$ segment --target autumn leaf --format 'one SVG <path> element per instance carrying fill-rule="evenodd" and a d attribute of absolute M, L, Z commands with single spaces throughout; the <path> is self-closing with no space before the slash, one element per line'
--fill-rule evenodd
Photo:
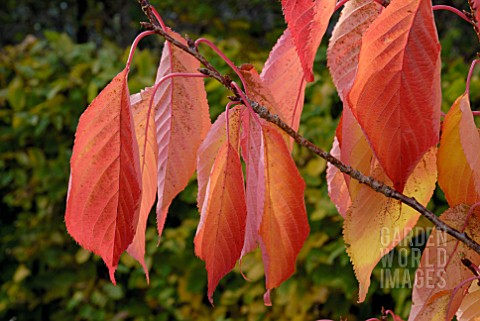
<path fill-rule="evenodd" d="M 344 101 L 353 84 L 358 64 L 358 59 L 362 42 L 363 35 L 375 19 L 379 16 L 382 6 L 374 1 L 368 0 L 351 0 L 345 4 L 340 17 L 332 33 L 327 52 L 327 65 L 340 97 Z"/>
<path fill-rule="evenodd" d="M 300 119 L 304 104 L 305 89 L 306 83 L 305 78 L 303 73 L 298 71 L 302 68 L 300 60 L 295 48 L 290 30 L 286 29 L 271 51 L 260 75 L 264 86 L 274 95 L 276 104 L 273 112 L 278 114 L 283 121 L 295 130 L 298 130 Z M 292 145 L 290 142 L 289 146 L 291 150 Z"/>
<path fill-rule="evenodd" d="M 245 195 L 242 168 L 238 151 L 238 141 L 228 140 L 222 144 L 215 159 L 209 178 L 201 211 L 201 218 L 194 241 L 196 255 L 205 261 L 208 275 L 208 298 L 213 305 L 213 293 L 221 278 L 233 269 L 236 262 L 240 257 L 244 242 L 246 217 L 247 211 L 245 203 Z"/>
<path fill-rule="evenodd" d="M 279 109 L 280 105 L 278 103 L 272 92 L 265 82 L 251 64 L 243 64 L 239 69 L 245 81 L 245 84 L 248 90 L 249 97 L 261 105 L 267 108 L 271 114 L 276 114 L 283 119 L 283 111 Z M 293 147 L 293 142 L 292 138 L 282 131 L 282 135 L 288 144 L 290 152 Z M 243 132 L 248 134 L 248 125 L 250 122 L 251 114 L 244 114 L 248 117 L 242 124 L 245 129 Z M 286 119 L 289 119 L 291 115 L 287 113 Z M 258 115 L 253 118 L 259 119 Z M 272 88 L 277 90 L 276 88 Z"/>
<path fill-rule="evenodd" d="M 480 201 L 480 156 L 478 152 L 480 149 L 480 135 L 474 121 L 469 102 L 468 96 L 465 92 L 455 102 L 448 113 L 443 123 L 442 132 L 438 156 L 439 184 L 443 191 L 448 202 L 451 207 L 461 204 L 472 205 Z"/>
<path fill-rule="evenodd" d="M 457 311 L 456 316 L 458 321 L 477 321 L 480 317 L 480 310 L 478 304 L 480 301 L 480 287 L 477 282 L 472 282 L 468 292 L 463 299 L 460 306 Z"/>
<path fill-rule="evenodd" d="M 145 272 L 147 279 L 149 283 L 149 276 L 147 267 L 144 260 L 145 252 L 145 236 L 148 217 L 156 198 L 157 190 L 157 150 L 158 150 L 156 138 L 155 122 L 153 110 L 149 113 L 149 105 L 153 92 L 153 88 L 149 87 L 139 93 L 130 96 L 130 101 L 132 108 L 136 138 L 139 146 L 140 158 L 140 167 L 142 175 L 142 198 L 140 208 L 139 220 L 137 226 L 134 239 L 127 249 L 127 252 L 141 264 Z M 148 129 L 146 132 L 147 123 L 148 119 Z"/>
<path fill-rule="evenodd" d="M 226 140 L 226 114 L 225 112 L 218 116 L 198 150 L 197 165 L 197 179 L 198 183 L 197 206 L 200 212 L 202 210 L 207 186 L 211 172 L 220 149 Z M 242 111 L 240 105 L 229 110 L 228 116 L 230 129 L 229 131 L 230 141 L 237 142 L 239 139 L 240 123 Z"/>
<path fill-rule="evenodd" d="M 242 153 L 246 166 L 246 199 L 247 213 L 245 237 L 244 245 L 242 251 L 242 257 L 256 248 L 260 241 L 259 231 L 264 212 L 265 202 L 265 153 L 264 140 L 262 128 L 258 117 L 247 111 L 243 115 L 242 123 L 244 136 L 242 138 Z"/>
<path fill-rule="evenodd" d="M 67 200 L 65 219 L 68 232 L 84 248 L 102 257 L 109 270 L 111 281 L 115 283 L 114 274 L 121 254 L 133 240 L 138 220 L 141 198 L 141 178 L 138 149 L 135 132 L 126 77 L 129 70 L 123 69 L 92 102 L 82 115 L 77 128 L 71 161 L 71 169 Z"/>
<path fill-rule="evenodd" d="M 354 114 L 364 131 L 381 165 L 397 190 L 401 192 L 414 169 L 427 151 L 438 143 L 441 98 L 440 75 L 440 46 L 433 17 L 431 0 L 406 0 L 404 1 L 393 1 L 371 25 L 364 35 L 360 52 L 358 68 L 354 83 L 347 100 Z"/>
<path fill-rule="evenodd" d="M 351 166 L 366 175 L 370 174 L 371 166 L 374 155 L 358 123 L 349 108 L 345 108 L 343 112 L 341 120 L 337 128 L 337 137 L 341 137 L 341 145 L 339 141 L 337 146 L 333 145 L 332 150 L 344 164 Z M 345 217 L 346 212 L 351 203 L 351 200 L 356 198 L 356 194 L 361 186 L 359 182 L 342 173 L 330 163 L 327 168 L 327 179 L 329 195 L 342 216 Z"/>
<path fill-rule="evenodd" d="M 429 238 L 416 274 L 412 300 L 413 304 L 408 321 L 440 321 L 451 320 L 459 307 L 465 294 L 465 290 L 469 287 L 468 283 L 458 288 L 458 291 L 454 292 L 455 288 L 461 285 L 462 281 L 474 276 L 470 270 L 462 264 L 461 258 L 467 258 L 476 266 L 480 266 L 480 255 L 448 234 L 434 229 Z M 449 209 L 440 218 L 448 225 L 458 230 L 464 231 L 478 241 L 478 236 L 480 232 L 480 208 L 475 208 L 472 212 L 470 207 L 462 204 Z"/>
<path fill-rule="evenodd" d="M 210 128 L 210 121 L 207 101 L 203 78 L 175 77 L 165 81 L 160 87 L 155 96 L 155 115 L 156 133 L 158 148 L 158 188 L 157 223 L 159 235 L 162 234 L 168 209 L 174 197 L 186 187 L 196 168 L 197 150 Z M 192 56 L 166 41 L 157 75 L 156 83 L 163 77 L 171 73 L 194 73 L 200 66 L 199 62 Z M 170 32 L 173 37 L 183 43 L 187 42 L 176 33 Z"/>
<path fill-rule="evenodd" d="M 261 246 L 266 276 L 266 286 L 268 290 L 278 287 L 281 283 L 291 276 L 295 269 L 295 261 L 302 246 L 309 233 L 309 229 L 304 200 L 305 183 L 301 177 L 282 137 L 273 125 L 265 123 L 262 127 L 264 140 L 265 160 L 265 204 L 263 217 L 260 228 Z"/>
<path fill-rule="evenodd" d="M 336 1 L 332 0 L 318 0 L 314 1 L 308 0 L 282 0 L 282 4 L 283 10 L 288 27 L 292 35 L 297 52 L 299 56 L 306 80 L 311 83 L 314 79 L 313 72 L 313 65 L 316 53 L 325 32 L 328 26 L 328 23 L 335 7 Z"/>
<path fill-rule="evenodd" d="M 328 189 L 328 193 L 331 200 L 335 205 L 339 214 L 344 218 L 345 218 L 346 213 L 351 204 L 351 200 L 348 188 L 343 173 L 337 168 L 330 163 L 327 163 L 326 177 Z M 335 136 L 332 148 L 330 151 L 330 153 L 333 157 L 340 158 L 341 153 L 339 143 L 337 138 Z"/>
<path fill-rule="evenodd" d="M 359 302 L 363 302 L 368 291 L 371 273 L 378 262 L 404 238 L 415 225 L 420 215 L 417 211 L 406 205 L 375 191 L 368 186 L 361 185 L 346 215 L 344 223 L 344 239 L 347 246 L 347 251 L 353 264 L 355 273 L 360 285 L 359 294 Z M 416 198 L 425 207 L 434 192 L 437 175 L 436 170 L 436 148 L 434 147 L 425 154 L 412 173 L 408 180 L 404 191 L 405 195 Z M 369 175 L 391 186 L 392 184 L 379 164 L 376 160 L 372 165 L 372 170 Z"/>

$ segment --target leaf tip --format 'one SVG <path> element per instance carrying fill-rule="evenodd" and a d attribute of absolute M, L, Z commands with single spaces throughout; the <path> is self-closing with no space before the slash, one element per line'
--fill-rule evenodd
<path fill-rule="evenodd" d="M 271 295 L 271 289 L 267 289 L 267 290 L 264 295 L 264 305 L 267 306 L 272 306 Z"/>

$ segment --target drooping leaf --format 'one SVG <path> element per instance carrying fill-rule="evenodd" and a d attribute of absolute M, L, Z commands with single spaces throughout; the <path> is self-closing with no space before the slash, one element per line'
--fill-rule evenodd
<path fill-rule="evenodd" d="M 458 321 L 477 321 L 480 317 L 480 309 L 478 304 L 480 301 L 480 287 L 477 282 L 473 282 L 468 290 L 468 292 L 463 299 L 460 306 L 457 311 L 456 316 Z"/>
<path fill-rule="evenodd" d="M 264 139 L 265 161 L 265 205 L 263 217 L 260 228 L 261 246 L 265 269 L 266 279 L 266 286 L 268 290 L 278 287 L 281 283 L 291 276 L 295 269 L 295 262 L 299 252 L 309 232 L 309 228 L 304 201 L 304 195 L 305 183 L 299 174 L 295 164 L 282 137 L 274 126 L 269 124 L 264 124 L 262 129 Z"/>
<path fill-rule="evenodd" d="M 139 147 L 140 163 L 140 167 L 142 175 L 142 197 L 139 218 L 134 239 L 127 249 L 127 252 L 141 264 L 145 272 L 148 283 L 149 279 L 148 270 L 144 260 L 145 252 L 145 236 L 148 217 L 156 198 L 157 190 L 157 147 L 154 112 L 152 109 L 148 115 L 149 104 L 153 93 L 153 88 L 150 87 L 139 93 L 130 96 L 130 101 L 132 108 L 136 137 Z M 148 130 L 146 132 L 147 120 L 148 118 Z"/>
<path fill-rule="evenodd" d="M 347 99 L 366 136 L 382 166 L 398 191 L 403 191 L 406 181 L 424 154 L 438 142 L 441 98 L 440 75 L 440 47 L 433 18 L 431 0 L 406 0 L 404 1 L 393 1 L 371 25 L 364 35 L 361 48 L 357 73 L 353 86 Z"/>
<path fill-rule="evenodd" d="M 133 240 L 138 220 L 141 198 L 141 178 L 138 149 L 131 110 L 126 76 L 129 70 L 123 69 L 92 102 L 82 115 L 77 128 L 71 161 L 71 169 L 65 217 L 68 232 L 82 247 L 102 257 L 109 270 L 111 281 L 115 283 L 114 274 L 121 254 Z"/>
<path fill-rule="evenodd" d="M 328 25 L 331 15 L 333 14 L 336 2 L 335 0 L 318 0 L 314 1 L 308 0 L 282 0 L 282 4 L 283 10 L 288 27 L 292 35 L 297 52 L 299 56 L 306 80 L 310 82 L 314 81 L 313 72 L 313 65 L 316 53 Z"/>
<path fill-rule="evenodd" d="M 207 186 L 211 171 L 218 154 L 218 152 L 226 140 L 226 114 L 225 112 L 218 116 L 198 150 L 197 165 L 197 177 L 198 185 L 197 206 L 200 212 L 202 210 Z M 241 107 L 233 107 L 228 114 L 230 131 L 229 129 L 230 140 L 235 142 L 239 139 L 238 135 L 240 126 Z"/>
<path fill-rule="evenodd" d="M 347 213 L 344 224 L 344 239 L 347 246 L 347 251 L 353 264 L 355 273 L 360 285 L 359 294 L 359 302 L 363 302 L 368 291 L 371 273 L 378 262 L 404 238 L 415 225 L 420 215 L 418 212 L 394 199 L 389 198 L 365 185 L 361 185 Z M 430 199 L 435 188 L 436 178 L 436 148 L 434 147 L 424 155 L 423 159 L 419 162 L 408 180 L 404 191 L 405 195 L 416 198 L 421 204 L 426 205 Z M 394 185 L 388 178 L 378 162 L 373 162 L 371 176 L 391 186 Z"/>
<path fill-rule="evenodd" d="M 454 290 L 463 281 L 473 276 L 472 272 L 461 263 L 461 258 L 467 258 L 476 266 L 480 265 L 480 255 L 459 241 L 445 233 L 434 229 L 429 238 L 416 274 L 412 300 L 412 309 L 408 321 L 438 321 L 451 320 L 459 307 L 465 294 L 465 290 L 470 284 L 465 284 L 454 294 Z M 480 208 L 474 209 L 469 218 L 470 207 L 462 204 L 449 209 L 440 217 L 446 224 L 458 230 L 464 231 L 478 242 L 478 236 L 480 232 Z"/>
<path fill-rule="evenodd" d="M 475 203 L 480 201 L 480 155 L 478 152 L 480 149 L 480 135 L 475 124 L 471 110 L 467 93 L 463 94 L 454 103 L 444 120 L 438 156 L 439 184 L 445 194 L 446 199 L 451 207 L 461 204 L 473 205 Z"/>
<path fill-rule="evenodd" d="M 342 140 L 340 161 L 354 168 L 367 175 L 371 174 L 370 172 L 374 158 L 373 152 L 360 126 L 349 108 L 345 108 L 342 114 L 342 122 L 340 123 L 342 132 Z M 360 183 L 349 176 L 345 174 L 344 177 L 348 187 L 350 198 L 355 199 L 360 185 Z"/>
<path fill-rule="evenodd" d="M 290 30 L 286 29 L 273 48 L 259 77 L 263 80 L 263 85 L 270 90 L 276 101 L 276 107 L 274 111 L 279 115 L 282 120 L 295 130 L 298 130 L 300 119 L 304 104 L 304 99 L 306 82 L 303 73 L 299 72 L 302 66 L 294 45 Z"/>
<path fill-rule="evenodd" d="M 249 97 L 261 105 L 268 108 L 271 114 L 278 114 L 283 121 L 283 116 L 276 99 L 273 95 L 269 88 L 265 85 L 263 80 L 255 69 L 252 64 L 243 64 L 240 68 L 240 72 L 241 72 L 245 81 L 248 92 Z M 284 132 L 280 133 L 288 143 L 290 150 L 293 148 L 293 139 Z M 250 122 L 249 120 L 242 123 L 246 130 L 243 132 L 248 133 L 248 125 Z M 289 119 L 288 115 L 286 118 Z"/>
<path fill-rule="evenodd" d="M 327 53 L 327 62 L 335 85 L 344 105 L 344 110 L 336 131 L 338 142 L 338 152 L 338 159 L 365 174 L 369 173 L 373 155 L 372 151 L 365 137 L 361 128 L 352 113 L 345 98 L 352 86 L 357 68 L 362 38 L 364 33 L 379 14 L 381 6 L 374 2 L 366 0 L 352 0 L 346 4 L 332 34 Z M 355 180 L 351 180 L 349 176 L 341 173 L 329 163 L 327 175 L 330 196 L 343 218 L 353 198 L 354 200 L 360 184 Z"/>
<path fill-rule="evenodd" d="M 351 200 L 348 188 L 343 173 L 330 163 L 327 163 L 326 177 L 328 188 L 329 197 L 335 205 L 340 215 L 345 218 L 346 213 L 351 204 Z M 336 158 L 340 158 L 341 154 L 339 143 L 337 137 L 335 137 L 332 148 L 329 153 Z"/>
<path fill-rule="evenodd" d="M 245 237 L 244 245 L 242 251 L 242 257 L 256 248 L 259 243 L 259 231 L 264 211 L 265 203 L 265 156 L 263 132 L 258 117 L 257 118 L 249 112 L 243 112 L 244 119 L 241 124 L 248 124 L 248 129 L 244 127 L 243 133 L 246 133 L 242 139 L 242 152 L 246 167 L 246 199 L 247 213 Z"/>
<path fill-rule="evenodd" d="M 205 197 L 201 211 L 201 218 L 194 241 L 196 255 L 205 261 L 208 275 L 208 297 L 213 305 L 213 293 L 221 278 L 233 269 L 236 262 L 240 257 L 244 242 L 246 214 L 245 195 L 242 168 L 238 151 L 238 141 L 229 140 L 223 143 L 219 150 L 211 171 L 206 189 Z"/>
<path fill-rule="evenodd" d="M 197 150 L 210 128 L 210 121 L 207 100 L 203 80 L 199 78 L 175 77 L 167 80 L 160 86 L 155 98 L 155 118 L 158 149 L 158 192 L 157 217 L 158 233 L 162 233 L 168 209 L 174 197 L 185 188 L 196 167 Z M 157 75 L 157 83 L 162 77 L 172 73 L 193 73 L 201 66 L 195 58 L 167 42 L 165 45 Z M 171 32 L 172 36 L 181 42 L 186 43 L 184 39 L 175 33 Z"/>
<path fill-rule="evenodd" d="M 353 83 L 358 64 L 358 58 L 362 42 L 362 37 L 371 24 L 378 16 L 383 7 L 374 1 L 368 0 L 351 0 L 345 4 L 340 17 L 336 24 L 331 36 L 327 52 L 327 64 L 340 97 L 345 102 L 344 98 L 348 93 Z"/>

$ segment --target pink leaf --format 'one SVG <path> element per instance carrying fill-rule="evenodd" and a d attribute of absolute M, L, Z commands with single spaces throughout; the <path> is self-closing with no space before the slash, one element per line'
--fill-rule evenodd
<path fill-rule="evenodd" d="M 264 139 L 261 126 L 251 113 L 245 112 L 242 124 L 248 124 L 248 130 L 244 130 L 246 134 L 243 140 L 242 148 L 246 165 L 246 194 L 247 214 L 246 229 L 244 246 L 242 250 L 242 256 L 243 256 L 257 247 L 259 240 L 259 230 L 263 215 L 265 203 L 265 162 Z"/>
<path fill-rule="evenodd" d="M 327 52 L 327 64 L 340 97 L 345 102 L 345 97 L 350 90 L 354 80 L 358 64 L 358 59 L 362 42 L 363 35 L 375 19 L 379 16 L 382 6 L 371 0 L 349 0 L 343 9 L 340 17 L 332 33 Z"/>
<path fill-rule="evenodd" d="M 465 256 L 476 266 L 480 266 L 480 255 L 446 233 L 434 229 L 429 238 L 416 274 L 412 300 L 413 304 L 408 321 L 451 320 L 459 307 L 465 294 L 464 290 L 468 288 L 469 284 L 464 284 L 454 294 L 454 290 L 463 281 L 473 276 L 472 272 L 463 265 L 460 259 Z M 477 208 L 471 212 L 469 218 L 470 207 L 462 204 L 448 210 L 441 216 L 442 221 L 455 229 L 465 231 L 468 235 L 475 236 L 479 234 L 480 208 Z"/>
<path fill-rule="evenodd" d="M 155 98 L 155 118 L 158 149 L 158 188 L 157 221 L 159 235 L 161 236 L 168 209 L 174 197 L 186 187 L 190 178 L 195 170 L 197 150 L 210 128 L 210 123 L 207 100 L 203 80 L 199 78 L 176 77 L 167 80 L 160 86 Z M 167 42 L 164 48 L 157 76 L 157 83 L 162 77 L 172 73 L 193 73 L 201 66 L 195 58 Z M 171 31 L 171 35 L 179 41 L 185 43 L 184 39 Z"/>
<path fill-rule="evenodd" d="M 306 80 L 310 82 L 314 81 L 313 70 L 313 66 L 315 55 L 327 28 L 330 18 L 334 11 L 336 1 L 332 0 L 282 0 L 282 5 L 286 21 L 293 37 L 296 49 L 299 56 Z"/>
<path fill-rule="evenodd" d="M 294 45 L 290 30 L 286 29 L 273 48 L 265 64 L 260 77 L 263 81 L 264 87 L 268 88 L 270 92 L 275 98 L 276 104 L 274 112 L 278 113 L 279 117 L 295 130 L 298 130 L 301 115 L 304 103 L 304 94 L 306 83 L 303 73 L 299 72 L 302 66 Z"/>
<path fill-rule="evenodd" d="M 149 281 L 149 276 L 147 267 L 144 260 L 145 252 L 145 240 L 146 226 L 149 214 L 156 198 L 157 190 L 157 183 L 156 179 L 157 173 L 157 150 L 158 150 L 156 138 L 154 113 L 150 112 L 148 123 L 148 131 L 145 137 L 150 99 L 153 93 L 153 88 L 149 87 L 140 93 L 130 96 L 130 102 L 132 106 L 136 137 L 139 146 L 140 158 L 140 165 L 142 176 L 142 198 L 139 219 L 134 239 L 126 251 L 141 264 L 146 274 L 147 282 Z"/>
<path fill-rule="evenodd" d="M 326 172 L 326 176 L 329 196 L 332 201 L 335 205 L 340 215 L 345 218 L 346 213 L 351 204 L 351 201 L 348 189 L 343 173 L 330 163 L 328 163 Z M 339 144 L 337 138 L 335 137 L 332 148 L 330 151 L 331 155 L 339 159 L 341 153 Z"/>
<path fill-rule="evenodd" d="M 133 240 L 138 220 L 141 197 L 141 178 L 138 149 L 130 107 L 128 87 L 126 78 L 128 70 L 124 69 L 102 91 L 81 116 L 77 129 L 71 160 L 71 169 L 65 218 L 67 229 L 71 236 L 83 247 L 102 257 L 109 270 L 111 281 L 115 283 L 114 274 L 121 254 Z"/>

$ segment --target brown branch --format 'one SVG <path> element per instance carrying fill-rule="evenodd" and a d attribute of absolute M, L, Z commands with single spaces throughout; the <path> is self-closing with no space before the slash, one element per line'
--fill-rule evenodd
<path fill-rule="evenodd" d="M 254 111 L 261 117 L 279 127 L 295 140 L 298 144 L 305 147 L 315 154 L 324 159 L 336 167 L 342 172 L 348 175 L 363 184 L 367 185 L 377 192 L 382 194 L 389 198 L 395 199 L 414 209 L 433 223 L 436 228 L 445 232 L 462 242 L 475 251 L 480 254 L 480 245 L 471 238 L 464 232 L 461 232 L 453 228 L 442 221 L 432 212 L 418 202 L 415 198 L 406 196 L 372 177 L 364 175 L 359 171 L 345 164 L 308 140 L 294 130 L 279 118 L 278 115 L 271 115 L 267 108 L 250 99 L 247 97 Z M 190 39 L 186 39 L 189 45 L 187 46 L 172 37 L 158 25 L 156 20 L 151 11 L 150 6 L 147 0 L 138 0 L 142 7 L 150 22 L 141 24 L 146 28 L 154 31 L 163 37 L 173 45 L 185 51 L 197 59 L 206 68 L 200 68 L 199 71 L 215 79 L 235 94 L 234 100 L 242 101 L 237 90 L 231 85 L 231 81 L 228 76 L 221 75 L 216 68 L 211 65 L 204 56 L 199 53 Z"/>

